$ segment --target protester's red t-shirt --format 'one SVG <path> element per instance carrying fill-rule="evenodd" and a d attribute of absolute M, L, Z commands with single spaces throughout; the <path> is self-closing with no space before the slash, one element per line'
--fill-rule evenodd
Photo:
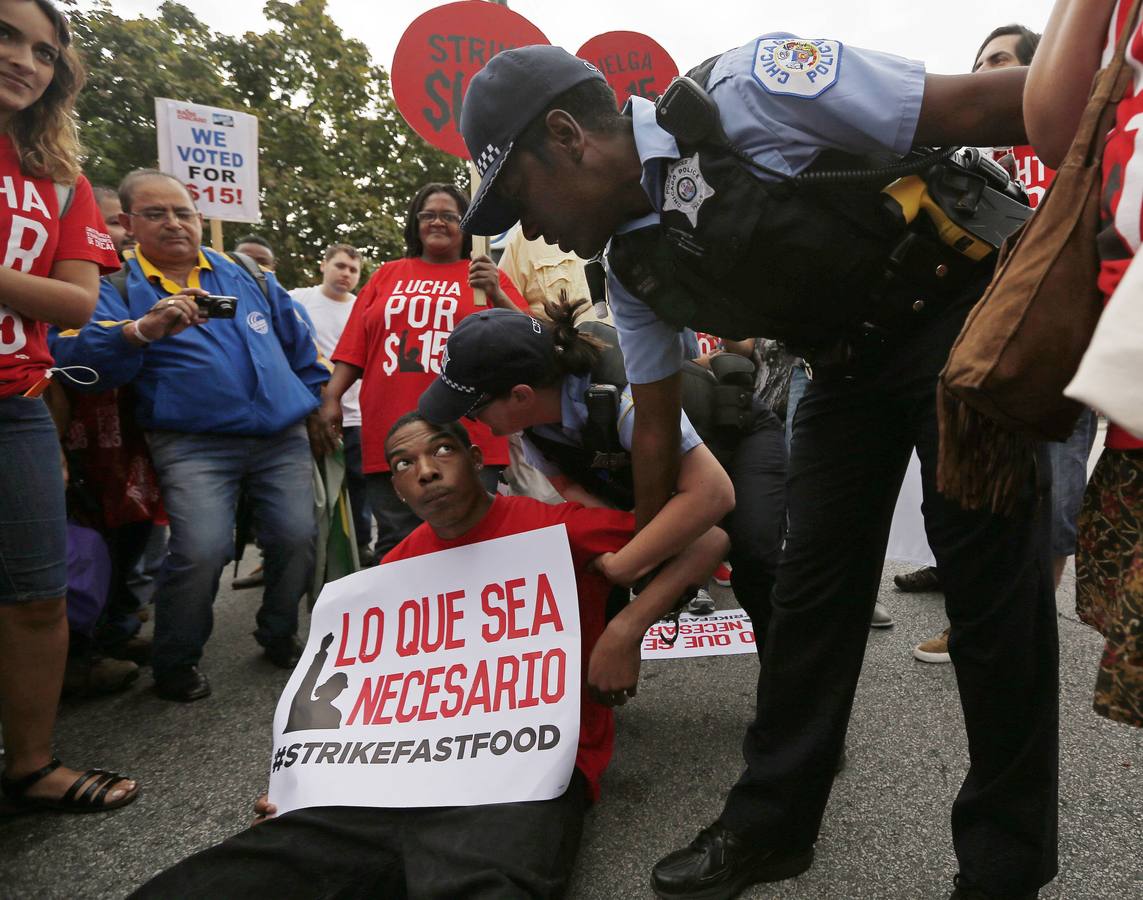
<path fill-rule="evenodd" d="M 1056 171 L 1043 164 L 1030 145 L 1020 145 L 1007 148 L 993 148 L 993 159 L 999 161 L 1010 154 L 1013 158 L 1017 178 L 1024 186 L 1028 194 L 1030 207 L 1036 209 L 1055 176 Z"/>
<path fill-rule="evenodd" d="M 16 153 L 8 136 L 0 136 L 0 247 L 4 252 L 2 266 L 37 276 L 50 276 L 54 264 L 61 260 L 83 260 L 95 262 L 105 272 L 115 271 L 120 265 L 111 238 L 106 233 L 89 182 L 80 175 L 69 209 L 61 221 L 59 215 L 59 201 L 55 185 L 50 178 L 32 178 L 22 174 Z M 37 382 L 53 364 L 47 343 L 47 324 L 20 314 L 0 303 L 0 398 L 22 393 Z"/>
<path fill-rule="evenodd" d="M 402 415 L 415 408 L 420 396 L 440 372 L 442 354 L 448 337 L 463 318 L 477 311 L 468 281 L 469 260 L 448 264 L 434 264 L 415 257 L 385 263 L 362 289 L 332 358 L 363 369 L 361 394 L 363 465 L 364 473 L 389 471 L 384 455 L 384 441 L 392 424 Z M 496 437 L 481 423 L 464 422 L 474 443 L 481 448 L 488 465 L 509 465 L 508 439 Z M 529 312 L 529 306 L 504 272 L 500 273 L 500 287 L 522 311 Z"/>
<path fill-rule="evenodd" d="M 460 538 L 441 540 L 427 523 L 423 523 L 383 558 L 382 564 L 560 524 L 566 526 L 578 589 L 582 640 L 581 669 L 584 679 L 581 691 L 581 723 L 576 765 L 588 781 L 594 800 L 599 797 L 599 780 L 611 757 L 614 741 L 614 720 L 610 709 L 592 700 L 586 688 L 586 675 L 591 652 L 605 625 L 605 604 L 611 585 L 601 575 L 589 569 L 590 562 L 604 553 L 617 551 L 629 541 L 634 531 L 634 518 L 630 513 L 606 508 L 587 508 L 573 502 L 550 505 L 525 497 L 508 497 L 496 495 L 486 516 L 475 527 Z"/>
<path fill-rule="evenodd" d="M 1101 263 L 1098 284 L 1107 299 L 1111 297 L 1140 246 L 1143 229 L 1143 143 L 1138 140 L 1140 117 L 1143 113 L 1143 84 L 1138 76 L 1143 70 L 1143 21 L 1141 21 L 1127 44 L 1127 62 L 1133 77 L 1116 109 L 1115 123 L 1108 135 L 1102 163 L 1101 221 L 1097 244 Z M 1106 66 L 1113 55 L 1118 37 L 1124 27 L 1132 4 L 1119 1 L 1112 17 L 1102 65 Z M 1106 446 L 1120 450 L 1143 448 L 1143 442 L 1112 423 L 1108 429 Z"/>

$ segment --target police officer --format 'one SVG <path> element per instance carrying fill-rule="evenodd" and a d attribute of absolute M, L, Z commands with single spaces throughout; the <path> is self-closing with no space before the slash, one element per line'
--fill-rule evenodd
<path fill-rule="evenodd" d="M 525 459 L 546 476 L 565 498 L 591 507 L 602 504 L 631 509 L 630 454 L 633 408 L 617 349 L 606 350 L 606 326 L 586 324 L 578 331 L 574 323 L 585 301 L 560 300 L 544 300 L 545 321 L 502 310 L 483 311 L 463 321 L 449 338 L 441 374 L 421 396 L 418 409 L 427 420 L 444 423 L 466 416 L 481 421 L 497 436 L 522 431 Z M 680 423 L 679 476 L 672 499 L 633 541 L 627 559 L 645 564 L 640 571 L 611 580 L 627 584 L 687 546 L 718 522 L 731 538 L 732 583 L 738 600 L 752 618 L 760 651 L 770 614 L 770 597 L 785 524 L 785 454 L 781 422 L 760 403 L 750 404 L 749 387 L 741 389 L 747 401 L 728 410 L 741 422 L 719 427 L 709 409 L 700 409 L 702 432 L 711 439 L 708 445 L 683 412 Z M 717 405 L 714 376 L 696 367 L 690 376 L 696 405 Z"/>
<path fill-rule="evenodd" d="M 926 529 L 945 583 L 950 637 L 970 747 L 970 768 L 953 808 L 952 832 L 960 870 L 953 897 L 1030 898 L 1056 873 L 1057 637 L 1039 485 L 1028 482 L 1007 515 L 963 509 L 937 492 L 935 478 L 938 439 L 934 397 L 938 372 L 995 259 L 967 232 L 947 245 L 925 216 L 912 216 L 881 189 L 911 168 L 883 170 L 918 146 L 1018 144 L 1024 140 L 1021 101 L 1025 69 L 1007 69 L 968 76 L 927 76 L 921 63 L 827 41 L 769 33 L 698 67 L 693 85 L 653 103 L 634 97 L 620 115 L 600 73 L 556 47 L 529 47 L 500 53 L 471 81 L 460 126 L 483 180 L 463 225 L 475 233 L 497 234 L 518 219 L 527 237 L 541 236 L 587 258 L 607 248 L 610 296 L 635 400 L 634 456 L 637 522 L 645 524 L 670 494 L 678 463 L 680 328 L 687 326 L 731 338 L 758 335 L 783 339 L 807 360 L 814 377 L 796 417 L 788 487 L 789 525 L 758 682 L 757 717 L 744 740 L 745 769 L 717 821 L 654 867 L 651 884 L 660 897 L 732 897 L 750 883 L 789 878 L 808 869 L 848 722 L 897 492 L 914 444 L 922 461 Z M 981 173 L 955 172 L 927 157 L 918 170 L 945 188 L 984 191 Z M 919 208 L 931 197 L 914 192 Z"/>

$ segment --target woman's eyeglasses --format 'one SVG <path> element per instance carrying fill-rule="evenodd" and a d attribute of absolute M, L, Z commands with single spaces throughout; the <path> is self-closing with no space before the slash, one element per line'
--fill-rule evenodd
<path fill-rule="evenodd" d="M 428 224 L 438 219 L 448 224 L 459 224 L 462 218 L 459 214 L 451 212 L 438 212 L 425 210 L 416 214 L 417 221 L 423 224 Z"/>

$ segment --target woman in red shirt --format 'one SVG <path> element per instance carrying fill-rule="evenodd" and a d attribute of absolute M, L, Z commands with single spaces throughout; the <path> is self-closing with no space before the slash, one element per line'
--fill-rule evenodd
<path fill-rule="evenodd" d="M 48 808 L 80 812 L 100 811 L 126 805 L 138 794 L 136 782 L 101 770 L 75 771 L 52 758 L 52 734 L 68 646 L 65 594 L 67 584 L 64 491 L 59 439 L 41 395 L 53 363 L 46 341 L 47 326 L 80 327 L 87 323 L 97 300 L 100 270 L 113 271 L 119 266 L 111 239 L 104 231 L 90 185 L 79 171 L 79 149 L 71 112 L 84 76 L 64 18 L 47 0 L 0 0 L 0 231 L 0 412 L 0 651 L 0 701 L 6 764 L 0 780 L 0 812 Z"/>
<path fill-rule="evenodd" d="M 320 417 L 336 438 L 341 424 L 340 396 L 361 378 L 362 452 L 370 507 L 378 522 L 377 557 L 381 558 L 421 522 L 395 495 L 383 444 L 391 426 L 401 415 L 416 408 L 419 397 L 440 372 L 446 339 L 464 317 L 478 310 L 473 289 L 483 290 L 489 305 L 528 312 L 528 305 L 507 276 L 485 255 L 470 261 L 472 239 L 460 230 L 460 221 L 470 202 L 464 193 L 453 184 L 429 183 L 419 190 L 410 205 L 405 228 L 406 258 L 382 264 L 362 290 L 333 356 L 336 368 L 323 396 Z M 483 450 L 485 487 L 494 492 L 500 471 L 510 463 L 507 438 L 493 436 L 487 427 L 476 422 L 468 426 L 472 441 Z"/>

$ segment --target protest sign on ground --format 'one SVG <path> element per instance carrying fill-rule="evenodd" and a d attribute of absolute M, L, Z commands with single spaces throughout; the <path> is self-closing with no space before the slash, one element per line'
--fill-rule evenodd
<path fill-rule="evenodd" d="M 755 636 L 750 618 L 745 611 L 738 609 L 717 611 L 709 615 L 698 617 L 685 613 L 680 618 L 678 626 L 678 636 L 673 645 L 664 640 L 673 634 L 675 625 L 659 622 L 649 628 L 642 641 L 641 658 L 646 660 L 749 653 L 755 653 Z"/>
<path fill-rule="evenodd" d="M 573 771 L 579 736 L 581 678 L 578 596 L 566 530 L 560 525 L 399 561 L 359 572 L 326 585 L 313 611 L 308 644 L 279 701 L 275 717 L 270 796 L 281 812 L 300 807 L 338 805 L 394 807 L 465 805 L 548 799 L 564 793 Z"/>

